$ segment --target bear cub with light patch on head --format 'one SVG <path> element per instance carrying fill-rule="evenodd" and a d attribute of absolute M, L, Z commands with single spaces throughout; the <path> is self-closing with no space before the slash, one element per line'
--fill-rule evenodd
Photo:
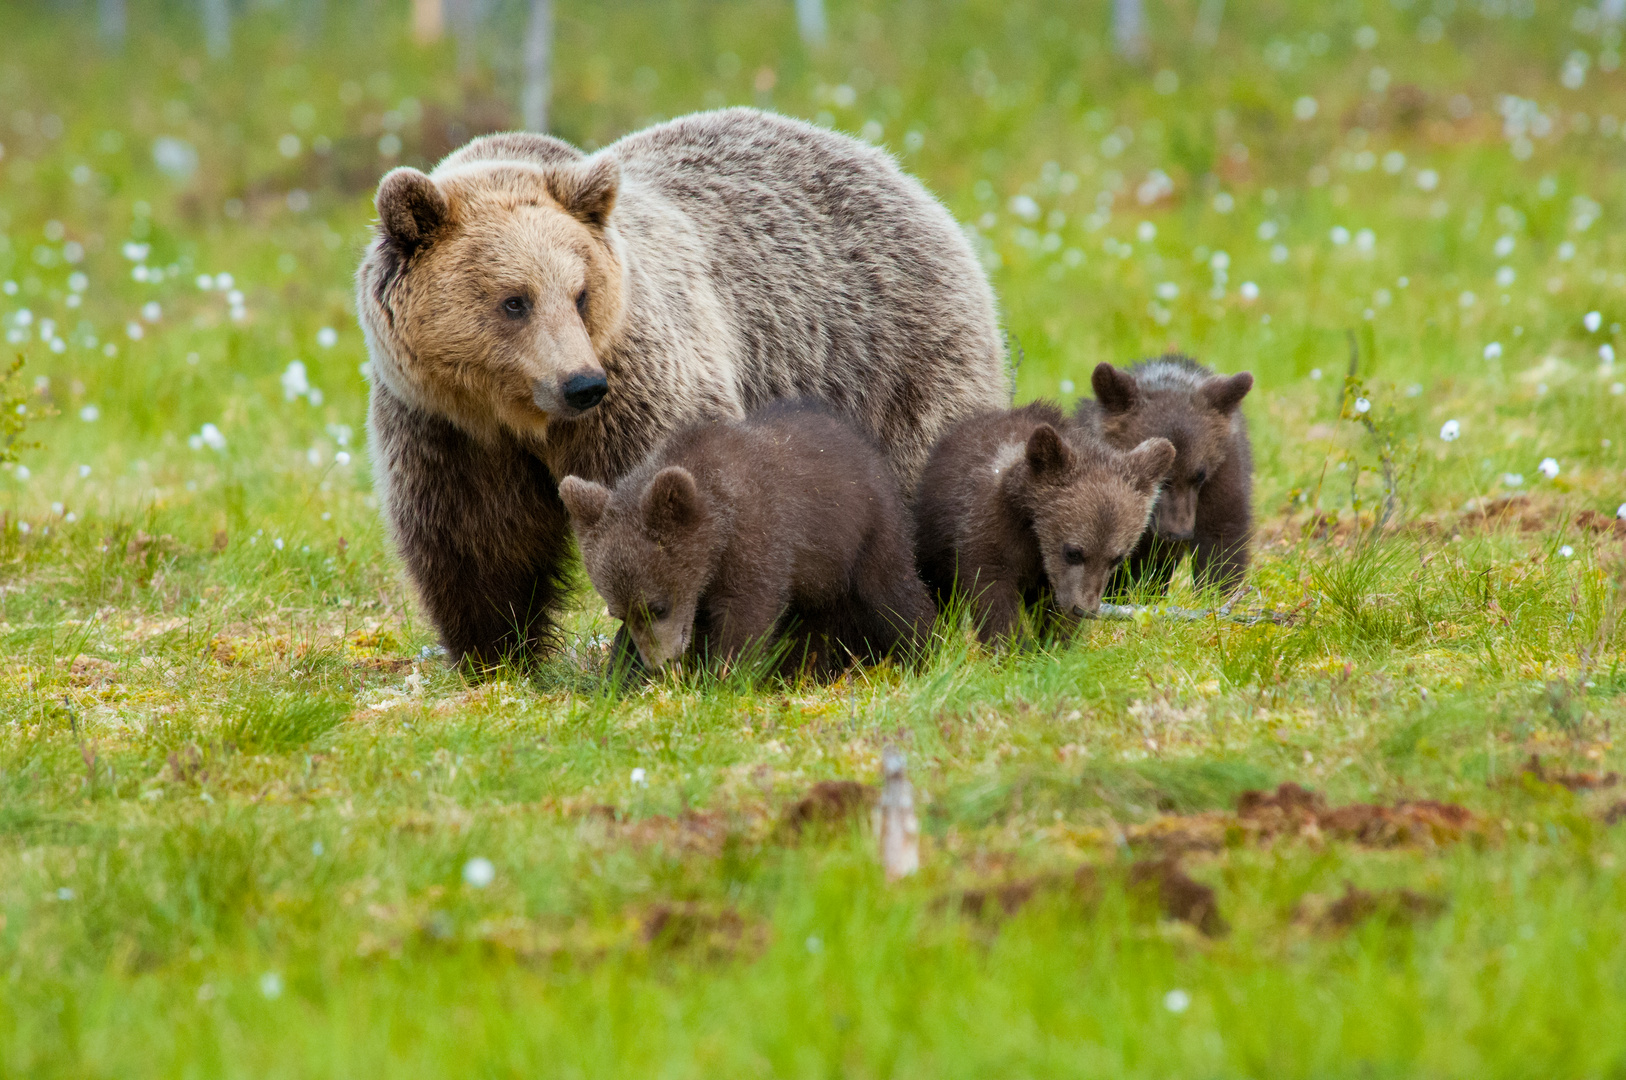
<path fill-rule="evenodd" d="M 1177 454 L 1169 477 L 1157 499 L 1152 525 L 1112 584 L 1111 596 L 1141 585 L 1163 593 L 1180 561 L 1191 554 L 1195 585 L 1231 592 L 1241 585 L 1250 561 L 1252 458 L 1246 422 L 1239 407 L 1254 382 L 1249 372 L 1224 377 L 1183 354 L 1168 354 L 1122 370 L 1101 362 L 1091 376 L 1096 399 L 1079 402 L 1076 417 L 1081 425 L 1115 447 L 1126 448 L 1154 436 L 1172 441 Z"/>
<path fill-rule="evenodd" d="M 929 459 L 917 496 L 917 561 L 922 575 L 941 601 L 956 591 L 969 598 L 980 638 L 987 643 L 1015 632 L 1023 607 L 1048 597 L 1053 610 L 1067 621 L 1096 615 L 1110 575 L 1140 541 L 1161 482 L 1176 456 L 1168 440 L 1152 437 L 1125 454 L 1090 436 L 1049 403 L 1037 402 L 1017 409 L 980 413 L 952 427 Z"/>
<path fill-rule="evenodd" d="M 623 621 L 645 667 L 656 671 L 691 653 L 723 661 L 753 654 L 788 636 L 781 666 L 838 669 L 851 655 L 871 660 L 925 641 L 936 611 L 914 570 L 910 518 L 887 459 L 852 424 L 812 401 L 775 404 L 741 420 L 702 423 L 683 429 L 612 488 L 572 475 L 560 484 L 589 576 L 613 617 Z"/>

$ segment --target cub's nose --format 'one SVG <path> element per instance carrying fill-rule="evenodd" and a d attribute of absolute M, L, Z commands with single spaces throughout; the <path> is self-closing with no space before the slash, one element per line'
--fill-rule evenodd
<path fill-rule="evenodd" d="M 561 388 L 563 400 L 571 408 L 579 412 L 584 412 L 593 408 L 605 397 L 608 391 L 607 379 L 603 373 L 584 373 L 574 375 L 565 380 Z"/>

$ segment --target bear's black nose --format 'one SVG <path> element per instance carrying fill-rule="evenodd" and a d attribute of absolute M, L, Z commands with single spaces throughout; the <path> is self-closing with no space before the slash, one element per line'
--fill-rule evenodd
<path fill-rule="evenodd" d="M 578 412 L 584 412 L 596 406 L 605 396 L 608 390 L 607 380 L 604 374 L 577 374 L 564 381 L 562 388 L 562 395 L 565 403 Z"/>

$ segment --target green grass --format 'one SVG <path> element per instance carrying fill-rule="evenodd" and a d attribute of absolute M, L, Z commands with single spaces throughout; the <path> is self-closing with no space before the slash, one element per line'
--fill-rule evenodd
<path fill-rule="evenodd" d="M 98 45 L 90 3 L 0 10 L 0 330 L 26 365 L 3 389 L 11 463 L 0 476 L 0 1074 L 23 1076 L 1626 1076 L 1626 825 L 1607 823 L 1626 786 L 1568 789 L 1521 771 L 1535 753 L 1546 775 L 1626 769 L 1612 726 L 1626 720 L 1626 548 L 1599 526 L 1626 500 L 1626 363 L 1603 366 L 1599 347 L 1626 348 L 1621 35 L 1588 12 L 1511 3 L 1228 4 L 1213 48 L 1193 38 L 1198 3 L 1153 3 L 1147 63 L 1112 56 L 1105 3 L 832 4 L 830 45 L 811 53 L 797 41 L 790 3 L 559 4 L 556 132 L 589 148 L 652 120 L 719 104 L 758 103 L 885 141 L 976 233 L 1020 357 L 1019 398 L 1078 396 L 1093 365 L 1177 347 L 1259 380 L 1246 405 L 1256 447 L 1259 554 L 1245 606 L 1293 613 L 1289 623 L 1106 621 L 1022 652 L 986 653 L 949 619 L 919 670 L 872 669 L 827 686 L 698 677 L 615 694 L 601 676 L 609 618 L 585 587 L 562 654 L 473 683 L 443 664 L 382 537 L 364 456 L 365 352 L 348 297 L 378 175 L 394 161 L 424 165 L 468 135 L 513 122 L 516 5 L 500 5 L 472 50 L 411 43 L 405 3 L 257 4 L 240 11 L 230 60 L 206 59 L 192 5 L 135 5 L 124 50 Z M 1476 815 L 1463 839 L 1379 848 L 1326 832 L 1257 842 L 1229 814 L 1241 792 L 1287 780 L 1342 803 L 1446 800 Z M 922 873 L 887 885 L 863 823 L 796 834 L 782 816 L 817 779 L 876 781 L 885 745 L 905 747 L 921 803 Z M 1223 840 L 1182 856 L 1185 872 L 1213 888 L 1230 933 L 1212 940 L 1147 904 L 1127 868 L 1204 827 Z M 1316 921 L 1348 883 L 1444 900 L 1434 917 Z M 967 914 L 963 891 L 1032 880 L 1042 885 L 1015 915 Z M 154 159 L 157 138 L 184 140 L 197 168 L 171 176 Z M 284 392 L 294 359 L 321 395 Z M 226 272 L 243 306 L 195 282 Z M 1082 864 L 1097 868 L 1093 893 L 1066 884 Z M 1200 607 L 1184 574 L 1169 601 Z M 1582 86 L 1562 82 L 1584 52 Z"/>

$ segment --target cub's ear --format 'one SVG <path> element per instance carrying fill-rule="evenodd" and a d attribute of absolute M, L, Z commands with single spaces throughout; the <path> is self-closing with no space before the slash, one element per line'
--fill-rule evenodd
<path fill-rule="evenodd" d="M 657 473 L 642 497 L 641 508 L 646 528 L 656 537 L 671 537 L 688 530 L 698 521 L 700 513 L 700 498 L 694 478 L 687 470 L 677 466 L 670 466 Z"/>
<path fill-rule="evenodd" d="M 566 477 L 559 486 L 559 494 L 576 526 L 580 529 L 593 529 L 602 518 L 611 494 L 608 488 L 601 484 L 572 475 Z"/>
<path fill-rule="evenodd" d="M 1128 474 L 1135 489 L 1145 494 L 1152 494 L 1168 475 L 1174 464 L 1177 452 L 1172 442 L 1163 438 L 1148 438 L 1125 455 Z"/>
<path fill-rule="evenodd" d="M 1033 477 L 1041 481 L 1059 480 L 1068 474 L 1076 463 L 1076 454 L 1051 424 L 1042 424 L 1031 433 L 1027 441 L 1025 454 L 1028 467 Z"/>
<path fill-rule="evenodd" d="M 436 183 L 428 176 L 416 169 L 401 167 L 391 171 L 381 181 L 376 197 L 376 204 L 381 230 L 387 239 L 405 252 L 409 253 L 428 243 L 447 221 L 450 210 L 448 202 Z"/>
<path fill-rule="evenodd" d="M 1101 362 L 1094 370 L 1091 380 L 1093 390 L 1100 405 L 1108 414 L 1120 414 L 1130 411 L 1139 400 L 1138 386 L 1133 374 L 1115 369 L 1111 363 Z"/>
<path fill-rule="evenodd" d="M 1233 411 L 1247 394 L 1253 385 L 1252 373 L 1244 372 L 1229 377 L 1215 376 L 1205 381 L 1201 389 L 1201 394 L 1206 403 L 1215 410 L 1225 414 Z"/>
<path fill-rule="evenodd" d="M 592 227 L 603 228 L 607 223 L 616 201 L 620 179 L 619 163 L 610 157 L 598 157 L 578 165 L 562 166 L 549 175 L 549 191 L 566 212 Z"/>

